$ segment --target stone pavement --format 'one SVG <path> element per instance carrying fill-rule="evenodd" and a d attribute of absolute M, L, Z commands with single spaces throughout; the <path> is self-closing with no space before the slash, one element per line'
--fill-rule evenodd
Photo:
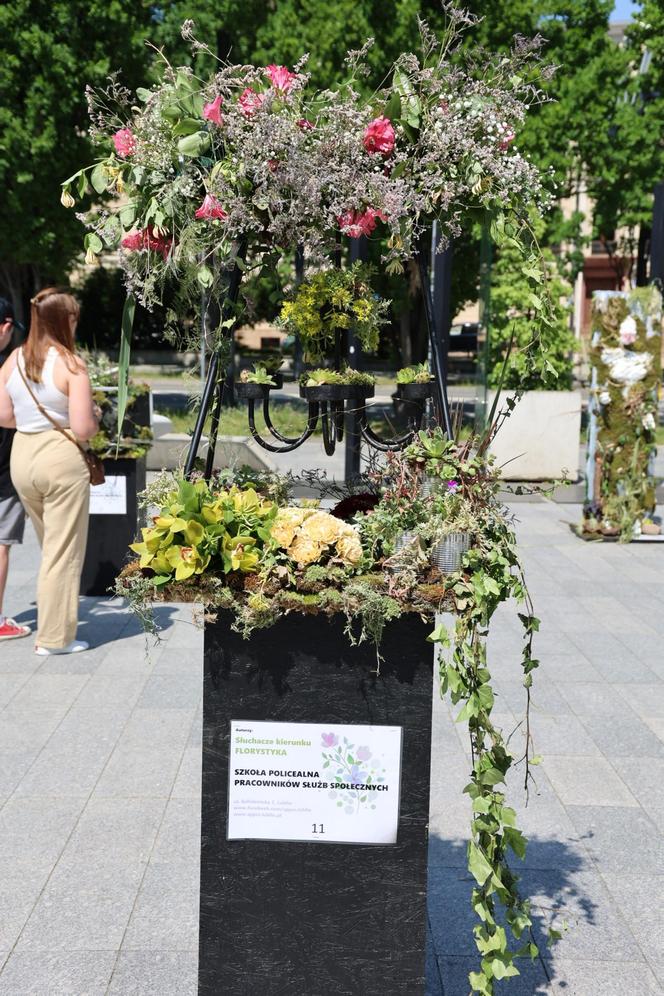
<path fill-rule="evenodd" d="M 187 996 L 196 992 L 200 727 L 202 637 L 185 607 L 161 607 L 162 642 L 145 656 L 145 641 L 136 624 L 117 601 L 85 599 L 80 636 L 90 638 L 93 650 L 77 657 L 35 658 L 29 639 L 0 646 L 0 996 Z M 566 528 L 579 510 L 542 501 L 515 505 L 522 549 L 542 631 L 535 646 L 542 666 L 535 676 L 532 723 L 536 750 L 545 756 L 526 809 L 518 771 L 509 791 L 531 841 L 522 874 L 523 891 L 532 897 L 539 941 L 552 918 L 571 927 L 554 951 L 550 952 L 501 990 L 511 995 L 642 996 L 664 993 L 664 666 L 661 648 L 664 631 L 664 549 L 660 546 L 582 544 Z M 431 813 L 428 996 L 466 996 L 466 975 L 475 962 L 468 901 L 472 885 L 465 868 L 467 743 L 445 704 L 435 701 Z M 517 726 L 525 703 L 518 668 L 518 631 L 511 611 L 501 611 L 491 637 L 491 665 L 496 676 L 497 716 L 506 730 Z M 24 548 L 15 551 L 7 610 L 23 621 L 34 622 L 34 578 L 38 556 L 32 532 Z"/>

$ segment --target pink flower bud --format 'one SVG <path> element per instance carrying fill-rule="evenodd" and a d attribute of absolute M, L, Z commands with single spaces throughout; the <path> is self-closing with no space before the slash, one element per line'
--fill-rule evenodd
<path fill-rule="evenodd" d="M 221 126 L 223 122 L 223 118 L 221 112 L 221 106 L 223 102 L 223 98 L 219 95 L 212 101 L 205 104 L 203 108 L 203 118 Z"/>
<path fill-rule="evenodd" d="M 212 194 L 207 194 L 202 203 L 195 213 L 195 218 L 208 220 L 217 219 L 222 220 L 227 216 L 218 200 Z"/>

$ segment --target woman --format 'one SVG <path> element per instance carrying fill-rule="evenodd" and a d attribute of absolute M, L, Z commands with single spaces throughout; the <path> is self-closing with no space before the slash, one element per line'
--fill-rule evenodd
<path fill-rule="evenodd" d="M 11 455 L 11 479 L 31 519 L 43 550 L 37 590 L 38 618 L 36 653 L 41 656 L 80 652 L 89 648 L 87 643 L 76 640 L 80 578 L 87 540 L 90 472 L 74 440 L 87 441 L 98 431 L 99 410 L 93 403 L 91 386 L 85 365 L 75 353 L 74 334 L 79 314 L 78 304 L 68 292 L 49 287 L 32 298 L 30 332 L 26 344 L 12 353 L 0 371 L 0 426 L 17 428 Z M 70 431 L 63 434 L 54 424 Z"/>

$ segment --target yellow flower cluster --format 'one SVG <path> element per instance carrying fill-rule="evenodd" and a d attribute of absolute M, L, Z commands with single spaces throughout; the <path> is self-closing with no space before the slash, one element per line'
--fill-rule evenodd
<path fill-rule="evenodd" d="M 328 552 L 349 566 L 356 566 L 362 560 L 362 549 L 358 533 L 352 525 L 341 520 L 326 512 L 311 508 L 295 507 L 287 507 L 279 511 L 271 529 L 272 537 L 301 568 L 319 561 Z"/>

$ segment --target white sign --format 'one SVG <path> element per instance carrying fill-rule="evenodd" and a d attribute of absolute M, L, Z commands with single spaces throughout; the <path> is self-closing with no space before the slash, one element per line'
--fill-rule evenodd
<path fill-rule="evenodd" d="M 230 734 L 228 816 L 228 839 L 248 839 L 375 844 L 394 844 L 397 840 L 400 788 L 402 731 L 400 727 L 268 722 L 232 720 Z"/>
<path fill-rule="evenodd" d="M 90 488 L 90 515 L 125 515 L 127 510 L 126 485 L 127 481 L 126 476 L 107 476 L 104 483 Z"/>

